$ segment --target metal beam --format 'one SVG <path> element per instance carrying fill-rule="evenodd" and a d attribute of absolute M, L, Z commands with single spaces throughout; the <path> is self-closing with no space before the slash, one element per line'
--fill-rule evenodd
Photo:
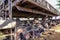
<path fill-rule="evenodd" d="M 22 2 L 18 0 L 16 1 L 15 1 L 12 3 L 12 8 L 13 6 L 20 4 L 19 2 Z M 39 6 L 38 4 L 34 2 L 36 7 L 36 5 Z M 51 14 L 51 15 L 57 15 L 57 14 Z M 30 2 L 31 0 L 27 0 L 28 1 Z M 43 6 L 41 7 L 41 5 L 40 5 L 41 9 Z M 48 11 L 51 12 L 51 11 Z M 8 10 L 8 8 L 7 9 Z M 26 0 L 25 0 L 26 1 Z M 53 13 L 53 12 L 52 12 Z M 56 12 L 55 12 L 56 13 Z M 49 13 L 50 14 L 50 13 Z"/>
<path fill-rule="evenodd" d="M 9 10 L 9 17 L 11 21 L 12 19 L 12 0 L 8 0 L 8 4 Z"/>
<path fill-rule="evenodd" d="M 45 10 L 50 12 L 51 13 L 55 15 L 58 15 L 58 11 L 51 5 L 47 2 L 48 1 L 42 0 L 40 3 L 39 0 L 34 1 L 36 0 L 25 0 L 25 3 L 24 0 L 23 1 L 23 5 L 26 3 L 30 5 L 33 5 L 34 8 L 34 6 L 38 8 L 39 6 L 39 10 L 41 8 L 45 9 Z"/>
<path fill-rule="evenodd" d="M 32 13 L 39 14 L 50 16 L 54 16 L 49 14 L 48 14 L 40 12 L 41 11 L 34 10 L 27 8 L 22 7 L 18 6 L 14 6 L 20 11 L 23 11 Z"/>

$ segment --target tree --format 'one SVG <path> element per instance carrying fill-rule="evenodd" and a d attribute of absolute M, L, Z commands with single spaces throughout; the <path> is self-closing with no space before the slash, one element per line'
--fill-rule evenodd
<path fill-rule="evenodd" d="M 0 33 L 0 40 L 3 40 L 5 37 L 3 33 L 1 31 Z"/>
<path fill-rule="evenodd" d="M 56 1 L 58 2 L 57 6 L 58 6 L 60 10 L 60 0 Z"/>

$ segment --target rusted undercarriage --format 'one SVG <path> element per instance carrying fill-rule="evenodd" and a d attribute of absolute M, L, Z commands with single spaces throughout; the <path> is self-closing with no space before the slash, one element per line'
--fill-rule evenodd
<path fill-rule="evenodd" d="M 50 17 L 55 16 L 59 15 L 59 12 L 47 2 L 44 0 L 40 1 L 42 0 L 12 0 L 12 17 L 25 17 L 26 14 L 26 17 L 35 17 L 39 16 L 37 17 L 42 16 L 52 16 Z M 2 11 L 6 11 L 7 13 L 6 12 L 7 16 L 6 14 L 7 17 L 9 15 L 8 11 L 9 13 L 9 8 L 8 3 L 10 2 L 6 3 L 5 8 L 6 9 L 2 9 Z M 10 5 L 10 4 L 9 3 L 9 5 Z M 24 14 L 25 14 L 25 15 L 24 16 Z M 32 16 L 33 15 L 35 16 Z"/>
<path fill-rule="evenodd" d="M 28 14 L 31 14 L 32 15 L 36 14 L 37 17 L 39 15 L 41 16 L 41 15 L 45 15 L 45 16 L 57 16 L 57 15 L 60 15 L 58 13 L 60 13 L 49 4 L 48 3 L 44 5 L 42 2 L 40 2 L 39 3 L 37 2 L 38 0 L 36 0 L 36 2 L 31 0 L 21 0 L 21 1 L 18 0 L 13 2 L 13 4 L 16 4 L 14 5 L 13 10 L 16 10 L 16 11 L 21 11 L 21 13 L 19 12 L 18 13 L 20 13 L 20 14 L 27 14 L 28 15 Z M 13 14 L 17 13 L 17 12 L 14 13 L 13 11 Z M 48 7 L 50 7 L 48 8 Z M 44 1 L 45 2 L 45 1 Z M 48 5 L 49 5 L 49 6 Z M 23 12 L 24 12 L 24 13 Z M 18 14 L 17 15 L 18 15 Z M 21 15 L 20 15 L 21 16 Z M 25 16 L 24 17 L 25 17 Z"/>

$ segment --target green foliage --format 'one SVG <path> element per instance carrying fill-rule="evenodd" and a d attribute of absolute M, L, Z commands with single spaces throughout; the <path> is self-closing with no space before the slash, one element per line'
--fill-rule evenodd
<path fill-rule="evenodd" d="M 3 40 L 4 38 L 3 34 L 4 33 L 0 32 L 0 40 Z"/>
<path fill-rule="evenodd" d="M 57 4 L 58 7 L 60 4 Z"/>
<path fill-rule="evenodd" d="M 58 4 L 57 3 L 57 7 L 58 5 L 60 10 L 60 0 L 57 0 Z"/>
<path fill-rule="evenodd" d="M 0 32 L 0 36 L 4 35 L 2 34 L 4 33 Z"/>

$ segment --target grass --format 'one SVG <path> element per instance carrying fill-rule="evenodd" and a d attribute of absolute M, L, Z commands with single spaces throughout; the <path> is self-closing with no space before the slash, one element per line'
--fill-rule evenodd
<path fill-rule="evenodd" d="M 2 40 L 6 37 L 2 35 L 4 35 L 1 31 L 0 33 L 0 40 Z"/>

